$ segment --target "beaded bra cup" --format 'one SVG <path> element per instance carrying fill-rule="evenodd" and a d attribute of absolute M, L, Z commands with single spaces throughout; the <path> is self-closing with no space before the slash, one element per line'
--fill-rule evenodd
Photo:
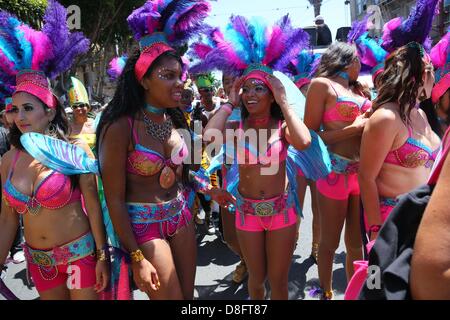
<path fill-rule="evenodd" d="M 16 189 L 16 188 L 11 181 L 16 163 L 21 151 L 17 151 L 7 180 L 5 183 L 3 190 L 3 198 L 7 204 L 9 206 L 13 208 L 20 214 L 24 214 L 28 212 L 34 215 L 38 214 L 42 206 L 43 207 L 49 209 L 59 209 L 70 203 L 82 200 L 79 188 L 73 190 L 70 178 L 63 174 L 53 171 L 42 180 L 40 182 L 31 196 L 25 194 Z"/>

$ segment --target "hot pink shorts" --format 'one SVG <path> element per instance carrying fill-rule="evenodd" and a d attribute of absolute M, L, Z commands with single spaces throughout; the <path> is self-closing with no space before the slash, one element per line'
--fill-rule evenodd
<path fill-rule="evenodd" d="M 155 239 L 167 239 L 171 237 L 176 234 L 176 232 L 189 224 L 192 218 L 192 214 L 187 206 L 177 216 L 170 220 L 159 222 L 143 224 L 132 224 L 134 234 L 139 245 Z"/>
<path fill-rule="evenodd" d="M 48 290 L 61 286 L 65 283 L 69 289 L 83 289 L 93 287 L 96 283 L 96 259 L 93 253 L 95 245 L 92 235 L 88 232 L 74 240 L 53 249 L 40 249 L 34 248 L 24 243 L 24 251 L 27 262 L 28 271 L 39 293 Z M 82 258 L 75 260 L 80 255 L 76 255 L 77 253 L 81 254 Z M 50 263 L 51 259 L 54 261 L 49 265 L 45 263 Z M 36 263 L 41 260 L 41 264 Z"/>
<path fill-rule="evenodd" d="M 242 225 L 241 217 L 242 213 L 237 210 L 236 211 L 235 225 L 237 229 L 244 231 L 253 232 L 272 231 L 288 227 L 292 225 L 296 224 L 298 218 L 294 208 L 289 208 L 287 214 L 281 213 L 266 217 L 261 217 L 256 215 L 246 214 L 244 216 L 244 224 Z"/>
<path fill-rule="evenodd" d="M 319 192 L 326 197 L 331 199 L 338 200 L 347 200 L 351 196 L 356 196 L 360 195 L 360 191 L 357 173 L 347 174 L 341 174 L 334 172 L 332 172 L 325 178 L 317 180 L 316 187 Z"/>

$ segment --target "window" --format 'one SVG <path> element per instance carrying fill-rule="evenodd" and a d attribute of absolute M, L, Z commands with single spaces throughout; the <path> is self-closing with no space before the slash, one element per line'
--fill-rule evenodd
<path fill-rule="evenodd" d="M 363 11 L 363 7 L 365 3 L 365 1 L 363 0 L 356 0 L 357 13 L 358 17 Z"/>

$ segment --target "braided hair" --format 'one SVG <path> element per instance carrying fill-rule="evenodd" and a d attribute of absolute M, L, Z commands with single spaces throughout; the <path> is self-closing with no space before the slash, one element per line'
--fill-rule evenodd
<path fill-rule="evenodd" d="M 140 54 L 139 49 L 136 49 L 127 61 L 123 71 L 118 80 L 118 83 L 113 98 L 103 112 L 97 128 L 96 134 L 98 138 L 96 142 L 96 150 L 100 150 L 100 145 L 102 142 L 102 138 L 107 131 L 110 125 L 122 117 L 126 116 L 131 117 L 135 117 L 137 113 L 145 107 L 145 90 L 135 77 L 135 66 Z M 168 108 L 167 113 L 171 118 L 175 129 L 182 129 L 189 130 L 187 122 L 181 109 L 177 108 Z M 149 77 L 152 72 L 161 64 L 164 59 L 169 58 L 176 59 L 182 66 L 182 61 L 179 55 L 174 51 L 168 51 L 161 54 L 151 65 L 143 77 Z M 189 171 L 192 165 L 183 164 L 183 168 L 182 181 L 184 185 L 188 184 Z M 192 138 L 190 136 L 192 146 Z"/>

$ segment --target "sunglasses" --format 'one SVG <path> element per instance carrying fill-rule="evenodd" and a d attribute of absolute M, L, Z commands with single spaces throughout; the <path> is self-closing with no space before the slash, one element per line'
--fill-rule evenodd
<path fill-rule="evenodd" d="M 88 108 L 88 105 L 84 104 L 75 104 L 77 105 L 73 105 L 70 107 L 74 110 L 80 108 L 84 108 L 84 107 Z"/>

